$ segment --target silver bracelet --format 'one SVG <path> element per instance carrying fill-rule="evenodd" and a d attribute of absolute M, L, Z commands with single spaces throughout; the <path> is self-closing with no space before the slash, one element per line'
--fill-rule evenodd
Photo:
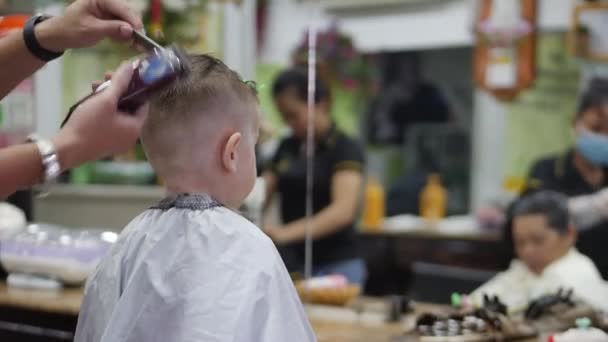
<path fill-rule="evenodd" d="M 40 154 L 43 168 L 43 175 L 41 184 L 36 188 L 40 192 L 42 185 L 42 193 L 46 194 L 50 184 L 55 183 L 61 172 L 61 168 L 56 150 L 51 141 L 42 138 L 34 134 L 28 136 L 27 141 L 35 144 Z"/>

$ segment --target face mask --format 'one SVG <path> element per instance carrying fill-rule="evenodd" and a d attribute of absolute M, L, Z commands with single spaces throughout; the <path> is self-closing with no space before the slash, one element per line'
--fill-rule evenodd
<path fill-rule="evenodd" d="M 582 131 L 576 141 L 576 148 L 579 153 L 581 153 L 583 157 L 593 164 L 600 166 L 608 166 L 608 136 L 594 133 L 587 131 Z"/>

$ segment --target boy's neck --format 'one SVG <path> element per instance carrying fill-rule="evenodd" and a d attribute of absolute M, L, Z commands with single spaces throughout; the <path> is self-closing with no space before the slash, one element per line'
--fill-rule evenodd
<path fill-rule="evenodd" d="M 226 188 L 224 182 L 220 181 L 215 182 L 217 187 L 212 184 L 205 184 L 200 182 L 202 177 L 198 176 L 195 180 L 184 177 L 177 181 L 165 180 L 165 190 L 168 196 L 183 194 L 205 194 L 210 196 L 215 200 L 219 202 L 226 207 L 235 210 L 239 209 L 238 205 L 235 207 L 234 203 L 230 200 L 230 195 L 221 190 Z M 210 177 L 206 177 L 208 180 Z"/>
<path fill-rule="evenodd" d="M 214 199 L 226 206 L 229 206 L 229 202 L 226 196 L 217 191 L 213 191 L 212 187 L 200 184 L 184 182 L 183 183 L 166 181 L 165 186 L 166 196 L 173 196 L 186 193 L 191 194 L 205 194 L 210 196 Z"/>

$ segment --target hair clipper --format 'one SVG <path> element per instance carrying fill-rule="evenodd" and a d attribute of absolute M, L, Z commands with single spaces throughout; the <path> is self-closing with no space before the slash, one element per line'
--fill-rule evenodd
<path fill-rule="evenodd" d="M 151 95 L 169 85 L 174 81 L 188 74 L 190 70 L 189 61 L 186 54 L 178 47 L 174 45 L 164 49 L 143 35 L 137 34 L 136 43 L 139 43 L 148 49 L 149 53 L 142 58 L 133 62 L 134 71 L 126 92 L 120 98 L 118 104 L 118 109 L 125 112 L 134 113 Z M 112 80 L 108 80 L 95 89 L 95 91 L 82 99 L 72 106 L 61 125 L 62 128 L 70 117 L 73 111 L 83 102 L 107 88 L 110 84 Z"/>

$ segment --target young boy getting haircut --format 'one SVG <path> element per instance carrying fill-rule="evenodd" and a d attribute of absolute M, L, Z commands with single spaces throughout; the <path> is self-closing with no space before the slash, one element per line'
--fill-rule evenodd
<path fill-rule="evenodd" d="M 190 75 L 151 100 L 149 116 L 144 126 L 141 137 L 147 157 L 159 176 L 163 179 L 169 196 L 153 207 L 143 212 L 125 227 L 112 250 L 89 279 L 78 323 L 75 340 L 84 342 L 155 341 L 171 342 L 192 341 L 314 341 L 314 336 L 299 299 L 283 263 L 272 242 L 262 231 L 235 212 L 252 188 L 256 175 L 254 148 L 258 134 L 260 112 L 256 94 L 238 75 L 219 60 L 205 55 L 191 56 L 192 69 Z"/>

